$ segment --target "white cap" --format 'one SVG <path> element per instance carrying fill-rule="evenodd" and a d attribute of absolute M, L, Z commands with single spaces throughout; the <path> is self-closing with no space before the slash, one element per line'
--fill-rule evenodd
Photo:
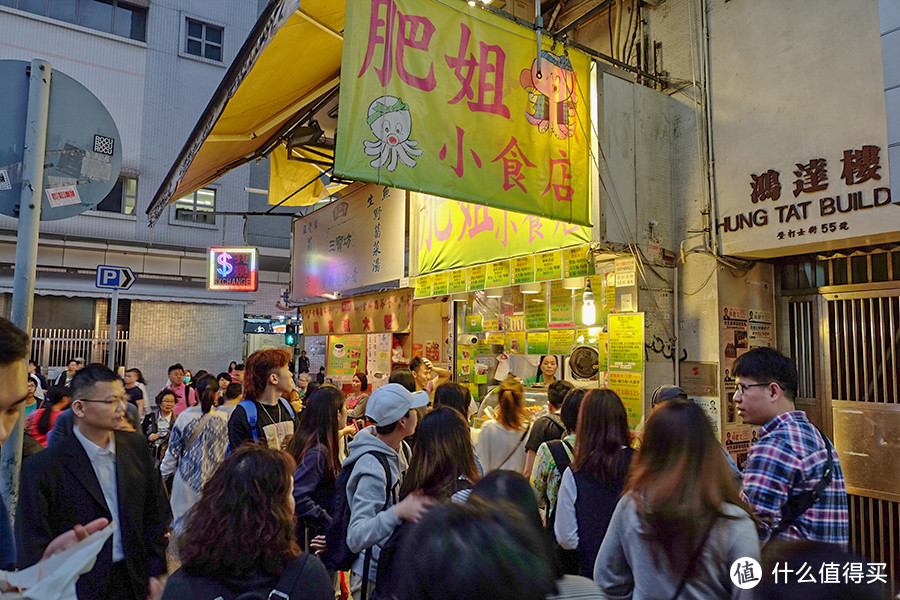
<path fill-rule="evenodd" d="M 389 425 L 398 421 L 408 413 L 410 409 L 425 407 L 429 402 L 429 394 L 424 391 L 414 393 L 409 391 L 406 387 L 396 383 L 389 383 L 375 390 L 368 399 L 366 406 L 366 415 L 380 426 Z"/>

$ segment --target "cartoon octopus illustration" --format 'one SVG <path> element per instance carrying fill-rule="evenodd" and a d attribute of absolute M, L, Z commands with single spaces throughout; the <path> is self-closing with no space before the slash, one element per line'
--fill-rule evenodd
<path fill-rule="evenodd" d="M 576 108 L 577 98 L 574 73 L 571 63 L 567 57 L 559 56 L 547 51 L 541 51 L 539 58 L 535 59 L 530 68 L 523 70 L 520 75 L 520 84 L 528 93 L 528 98 L 534 109 L 534 113 L 526 112 L 526 118 L 533 125 L 537 126 L 541 133 L 549 132 L 561 140 L 575 135 Z M 541 68 L 541 77 L 538 77 L 538 63 Z"/>
<path fill-rule="evenodd" d="M 365 154 L 377 157 L 369 163 L 374 168 L 379 169 L 385 166 L 391 172 L 396 170 L 398 161 L 411 168 L 415 167 L 417 163 L 413 157 L 420 156 L 424 151 L 416 147 L 419 142 L 409 139 L 411 131 L 411 117 L 408 106 L 400 98 L 387 95 L 375 99 L 368 107 L 367 123 L 378 140 L 374 141 L 364 140 Z"/>

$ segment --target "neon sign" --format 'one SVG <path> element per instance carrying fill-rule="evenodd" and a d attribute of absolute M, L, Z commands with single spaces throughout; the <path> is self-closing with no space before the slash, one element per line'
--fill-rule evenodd
<path fill-rule="evenodd" d="M 215 247 L 209 249 L 208 264 L 208 275 L 207 288 L 211 290 L 242 291 L 257 291 L 258 284 L 257 249 L 250 247 L 220 248 Z"/>

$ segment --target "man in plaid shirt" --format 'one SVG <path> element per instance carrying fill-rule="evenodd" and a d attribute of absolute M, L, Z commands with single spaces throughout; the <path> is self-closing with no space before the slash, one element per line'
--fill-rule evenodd
<path fill-rule="evenodd" d="M 795 410 L 794 399 L 798 385 L 798 373 L 794 361 L 771 348 L 754 348 L 737 359 L 732 367 L 737 386 L 734 399 L 744 423 L 761 425 L 758 442 L 751 447 L 743 471 L 743 495 L 761 518 L 760 539 L 766 542 L 782 518 L 782 508 L 790 497 L 814 489 L 825 473 L 829 445 L 831 449 L 833 464 L 833 477 L 816 502 L 799 516 L 782 532 L 774 537 L 781 539 L 805 539 L 848 546 L 849 522 L 845 485 L 837 453 L 833 446 L 808 420 L 804 412 Z"/>

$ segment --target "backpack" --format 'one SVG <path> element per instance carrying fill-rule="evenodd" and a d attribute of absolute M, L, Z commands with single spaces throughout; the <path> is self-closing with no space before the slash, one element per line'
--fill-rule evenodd
<path fill-rule="evenodd" d="M 572 446 L 567 442 L 563 440 L 554 440 L 547 442 L 547 447 L 554 459 L 561 480 L 564 473 L 571 463 L 571 459 L 565 449 L 564 445 L 570 452 L 574 452 Z M 547 516 L 547 527 L 552 532 L 554 528 L 556 512 L 556 504 L 548 507 Z"/>
<path fill-rule="evenodd" d="M 253 441 L 257 443 L 259 439 L 259 433 L 257 428 L 258 416 L 258 412 L 256 404 L 252 399 L 244 399 L 237 405 L 244 408 L 247 418 Z M 284 398 L 278 397 L 279 402 L 288 412 L 292 420 L 296 418 L 293 409 Z M 229 454 L 232 450 L 230 442 L 225 452 Z"/>
<path fill-rule="evenodd" d="M 291 596 L 291 592 L 295 590 L 306 565 L 309 554 L 304 552 L 286 565 L 279 578 L 272 590 L 253 590 L 245 591 L 234 596 L 234 600 L 301 600 L 302 596 Z M 215 581 L 211 582 L 205 578 L 201 577 L 187 576 L 187 580 L 191 583 L 195 593 L 206 594 L 217 594 L 213 598 L 220 600 L 231 595 L 231 591 L 224 585 Z"/>
<path fill-rule="evenodd" d="M 347 486 L 353 470 L 360 458 L 366 454 L 373 454 L 382 466 L 386 475 L 385 501 L 382 511 L 386 510 L 390 505 L 393 485 L 390 467 L 384 454 L 377 452 L 368 452 L 359 456 L 349 467 L 342 468 L 335 485 L 335 492 L 331 509 L 329 513 L 332 519 L 331 525 L 327 529 L 325 533 L 327 549 L 321 558 L 327 569 L 334 571 L 349 571 L 359 554 L 351 551 L 347 544 L 347 533 L 351 514 L 347 492 Z M 366 549 L 366 562 L 363 575 L 365 589 L 368 577 L 368 565 L 371 553 L 370 549 Z"/>

